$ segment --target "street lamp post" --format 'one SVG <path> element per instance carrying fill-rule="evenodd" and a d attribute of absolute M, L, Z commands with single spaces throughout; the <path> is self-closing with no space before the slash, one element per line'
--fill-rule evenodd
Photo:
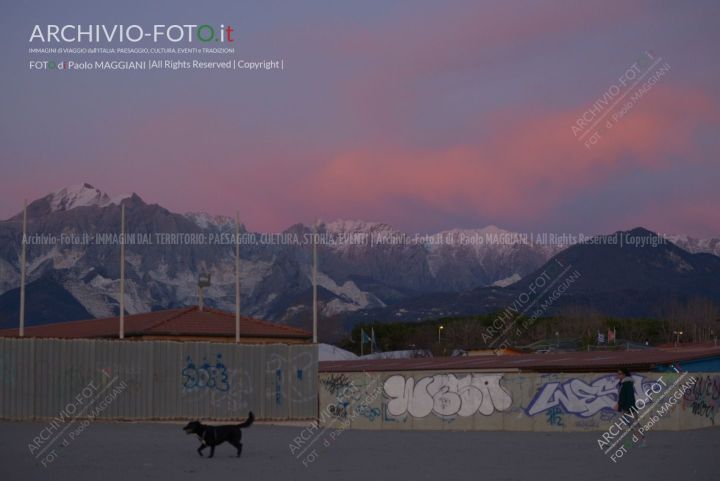
<path fill-rule="evenodd" d="M 438 343 L 442 342 L 441 341 L 441 333 L 445 326 L 441 325 L 439 326 L 438 327 Z"/>
<path fill-rule="evenodd" d="M 673 331 L 673 333 L 676 337 L 675 347 L 677 347 L 679 344 L 679 340 L 681 335 L 683 335 L 683 331 L 681 330 L 677 330 Z"/>

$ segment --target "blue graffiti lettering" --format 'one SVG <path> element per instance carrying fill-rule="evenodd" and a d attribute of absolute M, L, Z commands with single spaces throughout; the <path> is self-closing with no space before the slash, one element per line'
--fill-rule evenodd
<path fill-rule="evenodd" d="M 186 357 L 187 364 L 181 371 L 183 387 L 189 389 L 203 389 L 201 388 L 213 389 L 224 392 L 229 390 L 228 374 L 225 366 L 222 361 L 222 355 L 218 353 L 216 356 L 216 361 L 214 366 L 209 363 L 206 358 L 203 358 L 203 364 L 198 368 L 194 363 L 190 355 Z"/>

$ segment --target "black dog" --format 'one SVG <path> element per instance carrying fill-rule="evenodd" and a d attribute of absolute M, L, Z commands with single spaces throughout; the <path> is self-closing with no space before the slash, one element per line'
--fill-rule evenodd
<path fill-rule="evenodd" d="M 202 451 L 209 446 L 211 450 L 209 458 L 213 457 L 216 446 L 226 441 L 236 447 L 237 451 L 237 457 L 241 457 L 242 447 L 241 439 L 242 435 L 241 428 L 249 427 L 254 421 L 254 415 L 250 411 L 248 417 L 243 423 L 236 425 L 211 426 L 202 424 L 198 421 L 189 422 L 183 429 L 187 434 L 196 434 L 202 442 L 197 451 L 203 457 Z"/>

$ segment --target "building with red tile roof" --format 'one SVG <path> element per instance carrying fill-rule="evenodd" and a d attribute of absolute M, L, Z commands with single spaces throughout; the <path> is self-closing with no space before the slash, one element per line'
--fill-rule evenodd
<path fill-rule="evenodd" d="M 197 305 L 183 308 L 170 309 L 137 314 L 125 315 L 125 339 L 230 342 L 235 342 L 235 313 L 204 307 L 201 311 Z M 25 338 L 119 338 L 119 317 L 104 318 L 57 323 L 25 327 Z M 240 342 L 256 344 L 261 343 L 280 343 L 289 344 L 310 343 L 313 335 L 306 330 L 244 316 L 240 316 Z M 0 330 L 0 337 L 18 337 L 18 328 Z"/>

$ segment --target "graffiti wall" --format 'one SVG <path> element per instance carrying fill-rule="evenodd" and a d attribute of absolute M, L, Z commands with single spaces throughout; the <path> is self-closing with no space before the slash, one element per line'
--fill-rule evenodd
<path fill-rule="evenodd" d="M 687 411 L 693 418 L 694 422 L 703 425 L 708 422 L 713 425 L 720 424 L 720 375 L 716 374 L 708 374 L 698 373 L 696 376 L 697 381 L 692 388 L 685 393 L 683 399 L 683 409 Z"/>
<path fill-rule="evenodd" d="M 69 409 L 81 417 L 90 412 L 89 403 L 77 403 L 79 393 L 94 392 L 93 404 L 101 402 L 106 394 L 121 385 L 122 393 L 104 408 L 99 418 L 128 420 L 197 418 L 223 420 L 243 419 L 251 409 L 258 419 L 315 419 L 317 415 L 317 347 L 309 345 L 238 345 L 225 343 L 150 341 L 28 339 L 0 339 L 0 419 L 40 419 L 57 417 Z"/>
<path fill-rule="evenodd" d="M 385 380 L 383 387 L 387 399 L 387 412 L 394 416 L 410 415 L 417 418 L 422 418 L 432 414 L 439 416 L 453 416 L 468 417 L 476 414 L 491 415 L 497 410 L 502 412 L 511 406 L 511 395 L 500 383 L 502 374 L 469 374 L 465 375 L 437 374 L 416 380 L 411 376 L 395 375 Z"/>
<path fill-rule="evenodd" d="M 619 380 L 615 374 L 599 373 L 593 374 L 452 372 L 350 373 L 321 373 L 319 382 L 320 422 L 326 427 L 337 426 L 366 429 L 440 429 L 463 430 L 571 431 L 603 431 L 621 417 L 616 411 Z M 662 412 L 655 429 L 690 429 L 716 425 L 720 418 L 720 375 L 695 373 L 644 373 L 636 373 L 632 380 L 638 402 L 645 404 L 638 414 Z"/>

